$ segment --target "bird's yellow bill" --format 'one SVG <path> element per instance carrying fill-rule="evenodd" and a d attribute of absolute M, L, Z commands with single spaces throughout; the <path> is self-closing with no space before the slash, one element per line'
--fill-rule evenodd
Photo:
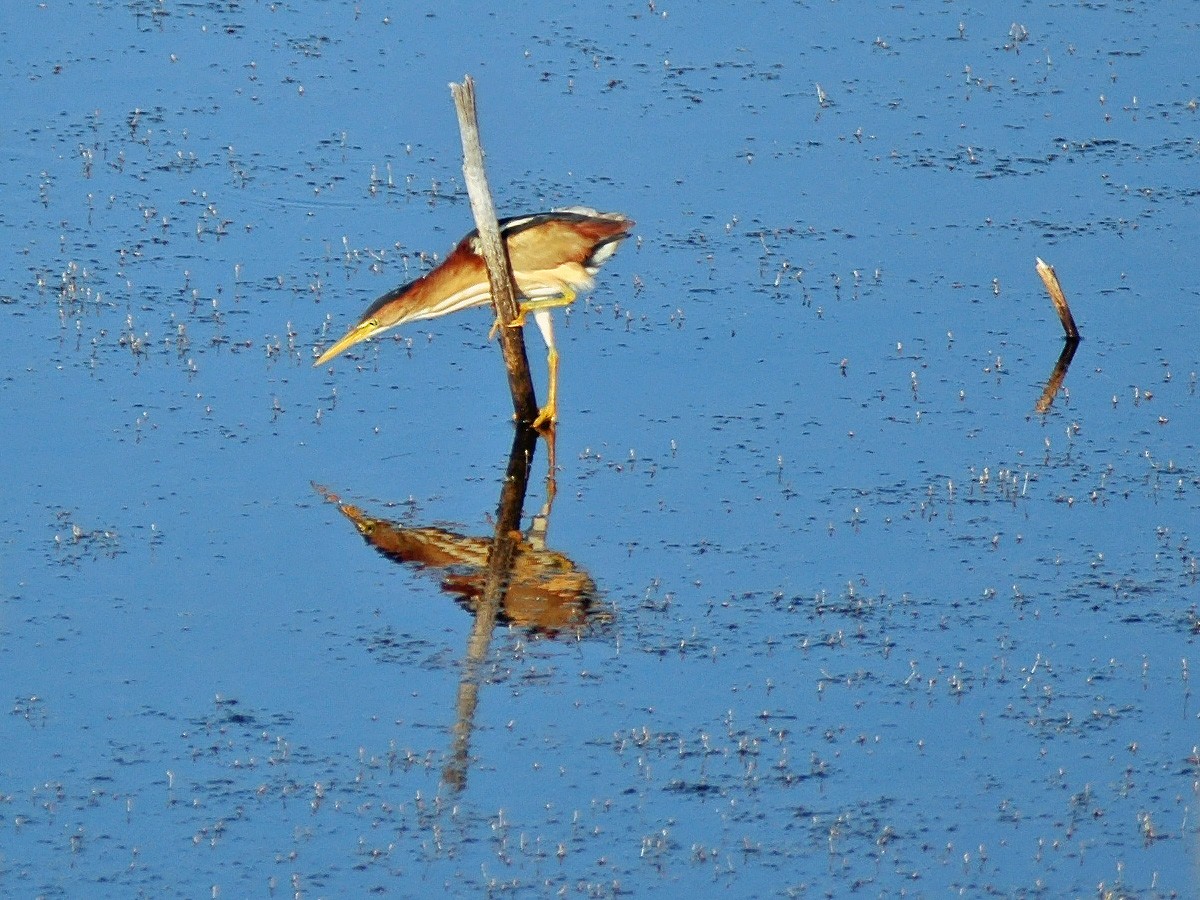
<path fill-rule="evenodd" d="M 377 323 L 368 320 L 357 325 L 342 338 L 324 352 L 314 363 L 314 367 L 319 367 L 353 346 L 371 337 L 380 330 Z"/>

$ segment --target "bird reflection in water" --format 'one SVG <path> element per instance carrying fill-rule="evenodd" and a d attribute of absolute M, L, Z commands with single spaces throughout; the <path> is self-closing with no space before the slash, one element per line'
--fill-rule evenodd
<path fill-rule="evenodd" d="M 552 500 L 550 496 L 525 533 L 516 537 L 511 573 L 497 613 L 497 621 L 548 637 L 566 634 L 577 636 L 612 621 L 611 612 L 599 601 L 594 580 L 565 555 L 546 547 L 546 534 Z M 313 485 L 319 493 L 353 523 L 368 544 L 390 560 L 441 574 L 441 588 L 474 614 L 483 595 L 493 537 L 467 535 L 434 526 L 406 526 L 398 522 L 370 517 L 356 505 L 345 503 L 324 487 Z"/>
<path fill-rule="evenodd" d="M 544 636 L 568 635 L 578 637 L 612 622 L 612 611 L 600 601 L 593 578 L 564 554 L 545 546 L 556 489 L 552 467 L 546 477 L 546 500 L 523 534 L 514 527 L 503 530 L 511 541 L 511 563 L 494 616 L 498 622 Z M 434 526 L 413 526 L 369 515 L 357 505 L 346 503 L 328 488 L 315 484 L 312 488 L 347 517 L 368 544 L 390 559 L 441 575 L 442 589 L 473 614 L 478 613 L 485 587 L 495 535 L 462 534 Z M 518 433 L 509 467 L 508 486 L 522 488 L 503 500 L 499 512 L 512 524 L 520 523 L 524 481 L 533 447 L 524 442 L 533 432 Z M 513 503 L 517 509 L 503 509 Z"/>

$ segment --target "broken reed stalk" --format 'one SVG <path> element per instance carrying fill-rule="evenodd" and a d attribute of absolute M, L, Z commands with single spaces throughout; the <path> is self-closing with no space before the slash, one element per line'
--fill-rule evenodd
<path fill-rule="evenodd" d="M 501 326 L 498 330 L 517 422 L 521 426 L 529 426 L 539 414 L 521 328 L 508 327 L 519 313 L 516 290 L 507 251 L 501 239 L 492 196 L 487 181 L 477 119 L 473 78 L 467 75 L 462 84 L 450 83 L 459 124 L 464 157 L 463 172 L 473 214 L 480 239 L 480 248 L 486 262 L 494 309 Z"/>
<path fill-rule="evenodd" d="M 1046 263 L 1041 258 L 1036 258 L 1036 269 L 1046 288 L 1055 307 L 1068 341 L 1076 341 L 1080 340 L 1080 335 L 1054 268 Z"/>
<path fill-rule="evenodd" d="M 521 537 L 520 526 L 527 485 L 529 466 L 539 436 L 530 426 L 538 411 L 521 328 L 509 327 L 520 311 L 508 254 L 501 238 L 492 196 L 486 179 L 476 113 L 473 78 L 466 76 L 463 83 L 450 85 L 458 117 L 464 156 L 463 172 L 487 270 L 495 314 L 500 322 L 499 337 L 507 370 L 517 424 L 506 476 L 502 485 L 495 529 L 488 557 L 484 587 L 476 609 L 459 688 L 454 743 L 451 758 L 443 772 L 443 783 L 457 791 L 465 786 L 471 736 L 481 683 L 492 636 L 509 584 Z"/>

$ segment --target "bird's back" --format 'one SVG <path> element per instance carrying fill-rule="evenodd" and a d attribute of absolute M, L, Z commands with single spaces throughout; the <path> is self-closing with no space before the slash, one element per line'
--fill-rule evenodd
<path fill-rule="evenodd" d="M 501 219 L 498 224 L 509 255 L 511 267 L 519 287 L 527 292 L 548 293 L 554 283 L 564 282 L 576 288 L 590 288 L 590 278 L 613 253 L 635 224 L 632 220 L 618 213 L 601 213 L 586 207 L 570 207 L 536 214 Z M 390 305 L 394 323 L 433 318 L 490 302 L 491 296 L 486 267 L 479 248 L 479 233 L 475 229 L 461 240 L 438 268 L 413 282 L 395 289 L 377 300 L 363 318 L 369 318 Z"/>
<path fill-rule="evenodd" d="M 618 213 L 601 213 L 586 207 L 569 207 L 548 212 L 504 219 L 500 223 L 502 236 L 505 240 L 514 272 L 531 272 L 552 270 L 566 263 L 577 263 L 593 274 L 613 253 L 635 224 L 632 220 Z M 466 238 L 477 246 L 477 231 Z"/>

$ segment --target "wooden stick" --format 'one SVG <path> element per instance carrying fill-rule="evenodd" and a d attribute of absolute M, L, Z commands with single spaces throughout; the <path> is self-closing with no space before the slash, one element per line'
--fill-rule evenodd
<path fill-rule="evenodd" d="M 522 426 L 529 426 L 539 414 L 523 338 L 523 329 L 509 327 L 519 312 L 516 291 L 506 248 L 501 239 L 492 196 L 486 176 L 477 120 L 473 79 L 468 74 L 462 84 L 451 83 L 450 87 L 457 113 L 464 155 L 463 171 L 483 255 L 486 263 L 495 313 L 500 322 L 499 337 L 508 376 L 516 420 Z"/>
<path fill-rule="evenodd" d="M 469 758 L 469 747 L 485 664 L 497 618 L 509 585 L 519 541 L 521 520 L 530 463 L 538 435 L 529 427 L 538 414 L 538 410 L 521 328 L 509 327 L 519 312 L 511 264 L 500 233 L 491 192 L 486 177 L 477 119 L 473 78 L 466 76 L 463 83 L 450 85 L 458 117 L 464 156 L 463 172 L 487 270 L 495 314 L 500 322 L 499 335 L 518 425 L 500 497 L 493 540 L 490 548 L 484 588 L 477 607 L 458 693 L 454 744 L 450 759 L 443 772 L 443 782 L 456 791 L 465 787 Z"/>
<path fill-rule="evenodd" d="M 1041 258 L 1036 258 L 1036 269 L 1048 292 L 1057 312 L 1068 341 L 1076 341 L 1080 340 L 1080 335 L 1054 268 L 1046 263 Z"/>

